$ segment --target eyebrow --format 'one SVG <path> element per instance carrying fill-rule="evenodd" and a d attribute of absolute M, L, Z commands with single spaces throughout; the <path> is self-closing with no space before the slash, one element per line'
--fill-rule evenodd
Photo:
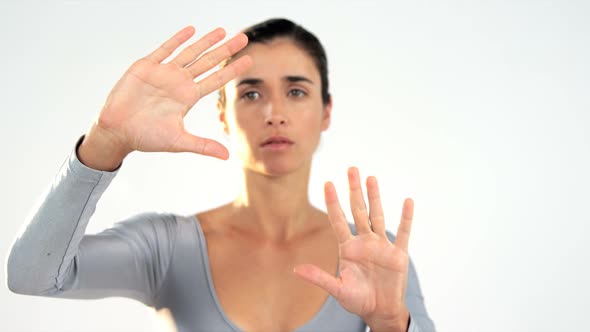
<path fill-rule="evenodd" d="M 304 76 L 290 75 L 291 76 L 287 76 L 283 77 L 283 80 L 285 80 L 289 82 L 307 82 L 313 85 L 313 81 Z M 235 86 L 246 85 L 256 85 L 260 84 L 264 82 L 262 79 L 256 78 L 247 78 L 242 80 Z"/>

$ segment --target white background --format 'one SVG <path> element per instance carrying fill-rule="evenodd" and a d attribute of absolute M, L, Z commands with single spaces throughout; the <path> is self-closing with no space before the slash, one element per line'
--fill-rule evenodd
<path fill-rule="evenodd" d="M 588 1 L 367 1 L 360 3 L 313 1 L 105 1 L 1 1 L 0 6 L 1 174 L 0 256 L 4 263 L 12 242 L 24 220 L 80 136 L 86 131 L 114 84 L 132 62 L 145 55 L 187 24 L 195 25 L 198 37 L 220 25 L 231 35 L 245 27 L 271 17 L 288 17 L 316 34 L 327 49 L 334 106 L 332 127 L 324 135 L 313 166 L 310 193 L 314 204 L 323 209 L 322 188 L 324 180 L 334 180 L 346 205 L 346 168 L 359 165 L 362 176 L 375 175 L 380 179 L 388 229 L 396 231 L 404 197 L 415 199 L 415 215 L 409 252 L 417 267 L 428 310 L 439 331 L 590 331 L 586 318 L 590 304 L 590 246 L 588 229 L 590 198 L 590 82 L 590 5 Z M 132 153 L 100 202 L 87 231 L 96 232 L 141 211 L 168 211 L 181 214 L 193 213 L 230 201 L 236 193 L 239 165 L 236 159 L 225 162 L 195 154 Z M 0 331 L 159 331 L 161 326 L 152 311 L 138 302 L 121 298 L 88 301 L 39 298 L 12 294 L 4 285 L 0 289 Z M 224 141 L 214 106 L 216 95 L 210 95 L 196 105 L 185 120 L 190 132 Z"/>

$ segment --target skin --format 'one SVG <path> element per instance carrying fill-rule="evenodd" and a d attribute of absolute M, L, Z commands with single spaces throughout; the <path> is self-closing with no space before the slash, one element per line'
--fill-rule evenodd
<path fill-rule="evenodd" d="M 389 242 L 385 232 L 385 225 L 376 177 L 368 177 L 366 185 L 370 209 L 365 206 L 358 169 L 351 167 L 348 172 L 351 206 L 358 235 L 351 234 L 341 209 L 333 184 L 327 181 L 324 189 L 328 215 L 309 204 L 307 192 L 312 156 L 322 132 L 329 127 L 332 108 L 331 102 L 324 106 L 321 101 L 319 74 L 310 57 L 288 40 L 277 39 L 268 44 L 247 44 L 246 35 L 239 34 L 213 50 L 206 51 L 225 37 L 224 29 L 216 29 L 186 47 L 168 62 L 168 57 L 194 34 L 194 28 L 188 25 L 147 56 L 135 62 L 115 85 L 98 117 L 91 127 L 77 152 L 81 162 L 96 170 L 113 171 L 133 151 L 156 152 L 190 152 L 227 160 L 229 151 L 218 142 L 191 134 L 184 128 L 183 119 L 200 98 L 226 85 L 227 105 L 219 108 L 219 118 L 224 129 L 236 144 L 236 152 L 243 162 L 242 193 L 230 204 L 199 214 L 207 239 L 215 286 L 224 309 L 234 321 L 246 330 L 277 328 L 277 322 L 287 331 L 312 318 L 329 293 L 347 310 L 360 316 L 374 332 L 407 330 L 409 314 L 404 304 L 409 260 L 408 245 L 413 213 L 413 200 L 405 200 L 395 243 Z M 233 300 L 237 298 L 255 298 L 250 292 L 268 289 L 268 299 L 285 289 L 293 292 L 283 302 L 264 307 L 263 299 L 255 305 Z M 260 142 L 272 135 L 288 136 L 295 144 L 285 151 L 273 152 L 260 148 Z M 238 53 L 239 57 L 225 68 L 205 77 L 204 73 L 225 59 Z M 337 261 L 340 265 L 340 278 L 325 271 L 334 271 Z M 304 77 L 305 81 L 287 82 L 286 76 Z M 240 84 L 243 79 L 259 79 L 259 84 Z M 259 321 L 257 316 L 266 317 L 270 311 L 274 321 Z M 226 257 L 246 257 L 222 265 Z M 241 99 L 245 90 L 249 91 L 251 100 Z M 315 305 L 293 306 L 304 301 Z M 237 275 L 244 279 L 230 279 Z"/>
<path fill-rule="evenodd" d="M 337 242 L 325 213 L 311 206 L 308 196 L 308 183 L 313 153 L 317 147 L 321 133 L 329 127 L 332 104 L 322 104 L 320 77 L 313 60 L 290 40 L 277 39 L 267 44 L 251 44 L 238 54 L 253 59 L 251 67 L 226 84 L 226 105 L 218 105 L 220 122 L 233 144 L 235 152 L 242 162 L 241 193 L 232 203 L 197 215 L 206 236 L 216 294 L 225 312 L 232 321 L 244 330 L 260 331 L 267 330 L 293 330 L 310 320 L 322 306 L 328 296 L 327 292 L 297 277 L 291 270 L 297 264 L 311 261 L 335 274 L 338 256 Z M 271 151 L 260 146 L 269 136 L 286 136 L 295 143 L 286 151 Z M 221 257 L 243 257 L 239 262 Z M 296 82 L 289 81 L 289 77 L 303 78 Z M 307 303 L 302 309 L 300 303 Z"/>
<path fill-rule="evenodd" d="M 328 130 L 332 109 L 331 101 L 326 105 L 322 104 L 320 75 L 311 57 L 289 39 L 277 38 L 266 44 L 252 44 L 240 52 L 254 60 L 251 67 L 226 85 L 226 106 L 219 104 L 219 117 L 225 131 L 235 142 L 237 152 L 243 163 L 243 180 L 241 194 L 227 209 L 233 210 L 234 222 L 256 234 L 260 241 L 287 242 L 314 227 L 313 216 L 317 214 L 308 199 L 308 183 L 312 157 L 322 131 Z M 383 214 L 376 177 L 367 178 L 370 214 L 365 206 L 358 169 L 352 166 L 348 173 L 350 188 L 350 199 L 358 235 L 352 236 L 340 207 L 333 183 L 327 182 L 325 186 L 325 197 L 330 225 L 338 243 L 341 275 L 338 279 L 315 264 L 299 264 L 292 270 L 298 277 L 326 291 L 336 298 L 344 308 L 364 318 L 374 331 L 406 331 L 409 315 L 404 303 L 409 258 L 407 249 L 413 211 L 413 201 L 409 198 L 404 204 L 400 226 L 395 244 L 390 243 L 386 235 Z M 260 148 L 260 143 L 270 135 L 287 136 L 296 143 L 286 152 L 270 152 Z M 288 76 L 305 78 L 297 82 L 287 81 Z M 251 80 L 256 84 L 243 84 Z"/>

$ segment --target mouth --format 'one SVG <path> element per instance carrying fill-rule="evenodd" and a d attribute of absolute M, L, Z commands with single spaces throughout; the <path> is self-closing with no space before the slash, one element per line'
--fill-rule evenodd
<path fill-rule="evenodd" d="M 294 144 L 294 142 L 287 138 L 282 136 L 274 136 L 265 140 L 260 146 L 263 148 L 268 148 L 274 150 L 281 150 L 285 149 Z"/>

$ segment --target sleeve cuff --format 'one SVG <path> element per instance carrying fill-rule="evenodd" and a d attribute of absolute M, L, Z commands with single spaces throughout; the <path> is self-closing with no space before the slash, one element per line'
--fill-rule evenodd
<path fill-rule="evenodd" d="M 107 171 L 97 170 L 89 167 L 83 164 L 79 159 L 77 155 L 77 151 L 85 136 L 85 134 L 79 138 L 69 156 L 68 161 L 68 167 L 71 172 L 82 178 L 92 180 L 97 182 L 102 179 L 103 180 L 112 180 L 116 175 L 122 166 L 123 162 L 113 171 Z"/>

